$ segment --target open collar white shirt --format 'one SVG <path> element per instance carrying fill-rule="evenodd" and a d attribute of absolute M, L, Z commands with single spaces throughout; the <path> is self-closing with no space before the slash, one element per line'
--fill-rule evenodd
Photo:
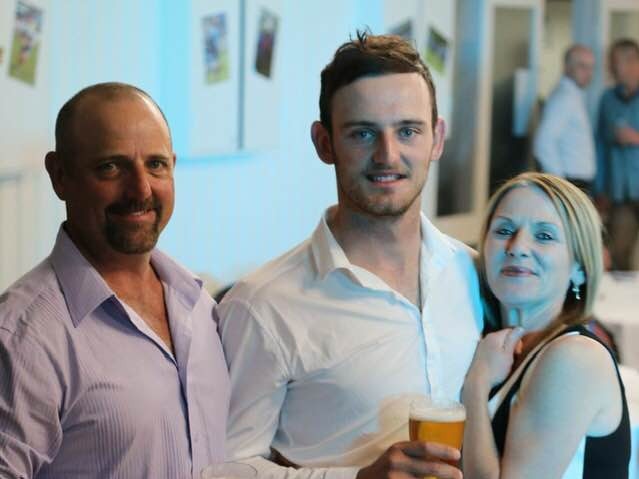
<path fill-rule="evenodd" d="M 218 307 L 222 340 L 230 371 L 232 390 L 227 446 L 233 459 L 250 459 L 264 477 L 299 478 L 353 478 L 359 468 L 371 463 L 394 442 L 407 439 L 408 402 L 415 393 L 428 393 L 450 397 L 458 396 L 482 329 L 482 316 L 476 272 L 469 248 L 444 235 L 422 216 L 422 245 L 420 259 L 422 311 L 372 273 L 349 262 L 323 217 L 311 238 L 237 284 Z M 271 447 L 302 468 L 294 472 L 267 462 Z"/>
<path fill-rule="evenodd" d="M 593 129 L 588 114 L 583 90 L 571 79 L 564 76 L 550 95 L 543 109 L 542 118 L 534 138 L 534 153 L 544 171 L 565 178 L 578 179 L 586 181 L 592 181 L 596 171 L 596 159 Z"/>

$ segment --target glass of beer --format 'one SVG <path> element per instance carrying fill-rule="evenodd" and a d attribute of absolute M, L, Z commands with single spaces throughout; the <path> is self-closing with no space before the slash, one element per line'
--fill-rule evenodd
<path fill-rule="evenodd" d="M 465 407 L 460 403 L 454 400 L 435 398 L 428 396 L 423 396 L 414 400 L 410 403 L 409 416 L 409 435 L 411 441 L 423 441 L 441 443 L 458 449 L 462 446 L 466 414 Z"/>

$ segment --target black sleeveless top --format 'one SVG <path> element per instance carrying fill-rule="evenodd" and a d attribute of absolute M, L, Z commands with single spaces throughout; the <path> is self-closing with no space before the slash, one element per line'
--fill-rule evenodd
<path fill-rule="evenodd" d="M 625 390 L 616 362 L 615 367 L 622 394 L 622 418 L 616 430 L 607 436 L 599 437 L 586 437 L 584 460 L 583 479 L 627 479 L 630 454 L 630 422 Z M 541 350 L 543 345 L 532 356 L 511 388 L 507 391 L 492 420 L 492 428 L 499 456 L 503 456 L 506 434 L 508 425 L 511 402 L 514 396 L 519 390 L 523 378 L 527 370 Z M 606 345 L 583 326 L 577 325 L 565 329 L 547 341 L 544 346 L 554 339 L 566 334 L 575 332 L 599 342 L 614 357 Z M 492 389 L 490 395 L 491 399 L 501 388 L 503 383 Z"/>

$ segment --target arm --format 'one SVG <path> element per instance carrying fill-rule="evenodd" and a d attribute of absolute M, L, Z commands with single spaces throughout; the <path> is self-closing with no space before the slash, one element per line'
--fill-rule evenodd
<path fill-rule="evenodd" d="M 392 471 L 405 471 L 407 478 L 435 474 L 442 479 L 461 479 L 460 470 L 439 461 L 444 460 L 454 461 L 459 459 L 459 451 L 445 446 L 412 442 L 400 443 L 393 446 L 371 465 L 360 470 L 356 467 L 303 467 L 298 469 L 280 466 L 270 460 L 270 448 L 278 428 L 280 414 L 286 397 L 287 385 L 293 376 L 288 365 L 294 359 L 289 359 L 280 345 L 281 338 L 277 339 L 265 329 L 254 311 L 246 302 L 236 299 L 226 299 L 217 308 L 222 340 L 230 372 L 232 391 L 227 443 L 231 459 L 249 463 L 258 470 L 258 476 L 276 479 L 379 479 L 389 478 Z"/>
<path fill-rule="evenodd" d="M 636 130 L 629 126 L 620 126 L 615 129 L 615 136 L 617 143 L 618 143 L 624 146 L 635 146 L 639 145 L 639 131 Z"/>
<path fill-rule="evenodd" d="M 43 464 L 52 462 L 62 440 L 62 428 L 59 418 L 62 407 L 62 392 L 57 380 L 56 366 L 51 363 L 50 357 L 43 352 L 40 346 L 28 340 L 26 336 L 0 328 L 0 430 L 0 476 L 10 478 L 25 477 L 34 477 Z"/>
<path fill-rule="evenodd" d="M 614 370 L 609 354 L 596 342 L 579 336 L 568 336 L 553 342 L 541 355 L 536 366 L 524 380 L 516 402 L 511 409 L 504 453 L 500 461 L 494 456 L 480 464 L 482 457 L 474 457 L 477 474 L 468 477 L 512 479 L 517 478 L 560 478 L 575 452 L 580 442 L 595 419 L 604 412 L 609 401 L 609 395 L 616 390 Z M 494 449 L 494 439 L 491 443 Z"/>
<path fill-rule="evenodd" d="M 559 148 L 559 141 L 564 133 L 564 126 L 567 117 L 563 109 L 568 108 L 565 102 L 560 101 L 557 97 L 551 96 L 544 108 L 541 121 L 534 138 L 534 154 L 536 158 L 540 163 L 544 171 L 559 176 L 564 176 Z"/>

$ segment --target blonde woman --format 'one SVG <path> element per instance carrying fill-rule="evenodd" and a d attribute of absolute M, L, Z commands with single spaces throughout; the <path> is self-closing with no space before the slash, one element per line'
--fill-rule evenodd
<path fill-rule="evenodd" d="M 569 479 L 627 478 L 630 449 L 629 419 L 623 384 L 611 351 L 582 325 L 590 318 L 602 267 L 600 220 L 589 199 L 577 188 L 559 177 L 538 173 L 524 173 L 506 183 L 491 197 L 480 240 L 481 271 L 487 320 L 501 330 L 488 335 L 480 342 L 464 385 L 463 400 L 467 408 L 467 428 L 464 440 L 464 473 L 466 478 Z"/>

